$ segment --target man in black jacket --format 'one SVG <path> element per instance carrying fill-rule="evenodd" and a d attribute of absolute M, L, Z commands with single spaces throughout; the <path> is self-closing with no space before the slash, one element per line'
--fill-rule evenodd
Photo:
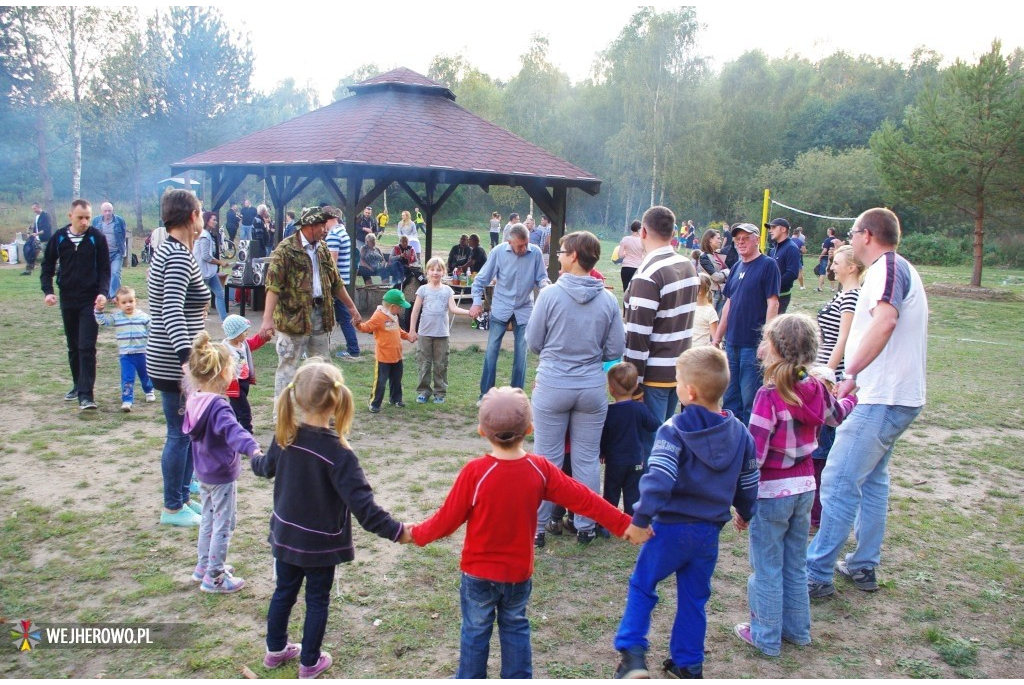
<path fill-rule="evenodd" d="M 59 302 L 53 288 L 53 276 L 57 273 L 57 284 L 60 290 L 60 307 L 68 349 L 68 355 L 74 386 L 65 396 L 65 401 L 79 400 L 79 410 L 97 410 L 93 394 L 96 374 L 96 343 L 98 331 L 94 310 L 105 305 L 111 274 L 108 244 L 102 231 L 91 226 L 91 205 L 87 200 L 77 199 L 72 204 L 69 216 L 71 223 L 56 232 L 51 240 L 47 243 L 41 270 L 41 282 L 45 305 L 52 306 Z"/>

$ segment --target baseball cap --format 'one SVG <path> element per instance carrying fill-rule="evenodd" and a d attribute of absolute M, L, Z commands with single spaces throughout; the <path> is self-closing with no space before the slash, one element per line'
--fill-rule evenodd
<path fill-rule="evenodd" d="M 387 291 L 383 296 L 383 302 L 390 304 L 394 304 L 401 305 L 402 307 L 407 309 L 411 307 L 411 304 L 406 300 L 402 291 L 394 288 Z"/>
<path fill-rule="evenodd" d="M 748 223 L 740 223 L 732 226 L 731 233 L 734 234 L 738 231 L 746 232 L 756 237 L 760 235 L 760 229 L 755 225 Z"/>
<path fill-rule="evenodd" d="M 784 227 L 789 231 L 791 227 L 787 220 L 783 218 L 775 218 L 770 223 L 764 224 L 764 229 L 769 229 L 775 226 L 780 226 Z"/>
<path fill-rule="evenodd" d="M 479 428 L 487 439 L 499 444 L 516 442 L 527 435 L 532 424 L 532 412 L 529 400 L 522 389 L 506 386 L 492 388 L 481 400 L 479 412 Z"/>

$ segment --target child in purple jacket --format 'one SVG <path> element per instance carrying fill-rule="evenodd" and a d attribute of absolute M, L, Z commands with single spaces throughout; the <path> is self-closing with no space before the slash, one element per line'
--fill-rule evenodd
<path fill-rule="evenodd" d="M 197 389 L 187 397 L 183 430 L 191 439 L 195 472 L 200 484 L 202 515 L 198 540 L 198 562 L 192 575 L 193 580 L 201 583 L 200 590 L 211 593 L 232 593 L 242 589 L 246 581 L 232 576 L 233 568 L 224 564 L 236 518 L 236 484 L 240 471 L 240 452 L 250 456 L 263 454 L 250 432 L 241 427 L 225 395 L 228 386 L 235 377 L 234 354 L 223 344 L 211 342 L 209 334 L 203 331 L 196 336 L 189 362 L 189 370 Z"/>

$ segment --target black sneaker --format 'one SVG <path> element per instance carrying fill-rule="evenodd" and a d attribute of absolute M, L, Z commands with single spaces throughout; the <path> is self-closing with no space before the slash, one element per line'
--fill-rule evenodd
<path fill-rule="evenodd" d="M 566 532 L 570 534 L 575 534 L 577 530 L 574 524 L 574 514 L 568 514 L 565 519 L 563 526 Z"/>
<path fill-rule="evenodd" d="M 392 402 L 391 404 L 396 407 L 399 408 L 403 408 L 407 405 L 402 401 L 398 401 L 396 402 Z"/>
<path fill-rule="evenodd" d="M 878 590 L 879 586 L 876 579 L 874 568 L 866 568 L 854 570 L 850 569 L 845 561 L 840 561 L 835 564 L 835 569 L 838 573 L 852 582 L 858 590 L 869 592 L 873 592 Z"/>
<path fill-rule="evenodd" d="M 97 406 L 94 400 L 90 398 L 84 398 L 79 401 L 79 411 L 90 410 L 96 410 Z"/>
<path fill-rule="evenodd" d="M 836 591 L 832 582 L 819 583 L 821 582 L 808 581 L 807 585 L 808 589 L 809 598 L 814 599 L 828 597 L 834 595 Z"/>
<path fill-rule="evenodd" d="M 588 545 L 596 539 L 596 534 L 594 530 L 588 531 L 577 531 L 577 540 L 578 544 L 584 545 Z"/>
<path fill-rule="evenodd" d="M 534 548 L 543 548 L 545 545 L 545 533 L 540 533 L 535 535 L 534 542 Z"/>
<path fill-rule="evenodd" d="M 612 536 L 609 531 L 603 527 L 599 525 L 595 527 L 595 532 L 597 536 L 603 539 L 608 539 Z"/>
<path fill-rule="evenodd" d="M 369 411 L 372 413 L 380 413 L 381 409 L 381 407 L 377 405 L 370 403 L 369 406 Z"/>
<path fill-rule="evenodd" d="M 699 664 L 693 667 L 681 668 L 675 664 L 671 659 L 666 659 L 662 665 L 664 670 L 669 677 L 680 679 L 703 679 L 702 669 L 702 665 Z M 695 672 L 690 670 L 692 668 L 696 669 Z"/>
<path fill-rule="evenodd" d="M 560 519 L 553 519 L 549 520 L 545 527 L 546 532 L 557 536 L 561 536 L 563 531 L 562 522 Z"/>
<path fill-rule="evenodd" d="M 614 674 L 614 679 L 650 679 L 650 674 L 646 662 L 644 654 L 638 654 L 625 649 L 620 651 L 621 660 Z"/>
<path fill-rule="evenodd" d="M 68 392 L 64 397 L 64 401 L 70 402 L 78 400 L 78 392 L 77 388 L 74 388 Z"/>

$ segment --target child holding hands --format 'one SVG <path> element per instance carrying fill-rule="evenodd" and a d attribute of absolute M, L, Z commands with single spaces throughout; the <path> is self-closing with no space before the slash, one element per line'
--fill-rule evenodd
<path fill-rule="evenodd" d="M 401 290 L 393 288 L 387 291 L 382 298 L 382 302 L 368 321 L 357 324 L 358 329 L 365 333 L 372 333 L 374 337 L 376 366 L 369 409 L 370 413 L 380 413 L 386 385 L 390 385 L 390 403 L 399 408 L 404 407 L 401 382 L 404 368 L 402 345 L 402 340 L 416 342 L 417 335 L 401 329 L 398 319 L 400 311 L 411 307 Z"/>
<path fill-rule="evenodd" d="M 406 543 L 410 541 L 407 529 L 374 501 L 373 492 L 345 436 L 351 428 L 354 410 L 353 399 L 340 370 L 319 358 L 312 358 L 302 365 L 278 399 L 275 439 L 266 456 L 254 458 L 250 464 L 255 475 L 275 479 L 269 540 L 275 560 L 277 584 L 268 609 L 265 666 L 273 669 L 299 656 L 299 679 L 314 679 L 333 664 L 332 656 L 320 649 L 326 629 L 331 590 L 337 564 L 354 560 L 351 517 L 353 513 L 363 528 L 391 541 Z M 288 620 L 304 579 L 306 583 L 306 612 L 301 646 L 288 642 Z"/>
<path fill-rule="evenodd" d="M 461 471 L 441 508 L 428 520 L 411 528 L 412 541 L 421 546 L 454 533 L 463 523 L 468 523 L 461 561 L 461 589 L 462 623 L 459 665 L 455 678 L 486 678 L 490 639 L 496 615 L 500 633 L 502 678 L 530 678 L 532 674 L 532 653 L 526 609 L 532 589 L 533 541 L 540 501 L 553 501 L 594 519 L 614 533 L 638 545 L 650 537 L 650 531 L 629 524 L 629 518 L 582 485 L 566 476 L 546 458 L 525 452 L 522 441 L 533 430 L 530 402 L 521 389 L 507 387 L 491 389 L 480 401 L 478 432 L 490 442 L 490 453 L 469 462 Z"/>
<path fill-rule="evenodd" d="M 235 375 L 233 356 L 224 345 L 212 342 L 208 333 L 202 330 L 195 338 L 188 368 L 197 389 L 187 397 L 182 431 L 190 437 L 195 471 L 199 484 L 202 512 L 198 541 L 198 561 L 191 578 L 201 583 L 200 590 L 210 593 L 232 593 L 243 589 L 245 581 L 232 575 L 233 569 L 225 564 L 228 547 L 236 523 L 236 482 L 240 472 L 240 453 L 255 455 L 263 454 L 252 435 L 240 426 L 224 394 Z"/>
<path fill-rule="evenodd" d="M 729 383 L 729 367 L 724 351 L 706 346 L 688 349 L 676 361 L 677 394 L 685 408 L 658 429 L 648 464 L 649 471 L 640 479 L 640 497 L 631 520 L 634 527 L 653 525 L 654 537 L 641 550 L 629 583 L 626 608 L 613 643 L 622 656 L 614 677 L 628 679 L 649 678 L 646 660 L 651 614 L 657 602 L 656 585 L 674 573 L 678 589 L 676 614 L 669 645 L 671 657 L 662 663 L 668 675 L 678 678 L 702 678 L 706 627 L 706 604 L 711 594 L 711 577 L 717 561 L 719 533 L 730 517 L 730 505 L 735 507 L 740 521 L 750 521 L 756 508 L 758 474 L 753 440 L 744 425 L 728 410 L 722 411 L 722 398 Z"/>
<path fill-rule="evenodd" d="M 448 313 L 469 316 L 469 311 L 456 305 L 453 288 L 440 282 L 447 271 L 445 263 L 441 258 L 433 257 L 426 263 L 427 283 L 417 289 L 415 303 L 411 312 L 410 330 L 416 332 L 418 345 L 417 352 L 419 375 L 417 403 L 426 403 L 431 395 L 431 381 L 433 376 L 433 404 L 444 403 L 448 384 L 449 326 Z"/>
<path fill-rule="evenodd" d="M 647 438 L 659 428 L 659 422 L 647 406 L 632 398 L 638 386 L 638 373 L 636 367 L 628 362 L 620 362 L 610 367 L 607 372 L 608 388 L 614 400 L 609 406 L 600 442 L 600 457 L 605 466 L 603 497 L 606 501 L 617 507 L 621 497 L 624 512 L 631 517 L 634 512 L 634 507 L 639 498 L 639 484 L 644 468 L 645 456 L 643 446 Z"/>
<path fill-rule="evenodd" d="M 155 402 L 154 385 L 147 372 L 145 351 L 149 339 L 151 318 L 147 313 L 137 309 L 135 290 L 128 286 L 121 286 L 115 293 L 115 299 L 118 310 L 112 314 L 105 314 L 100 306 L 95 312 L 96 323 L 102 326 L 114 326 L 118 348 L 121 373 L 122 412 L 132 412 L 134 400 L 134 384 L 136 375 L 138 375 L 147 402 Z"/>
<path fill-rule="evenodd" d="M 223 343 L 235 356 L 236 374 L 226 393 L 240 425 L 252 434 L 252 411 L 248 399 L 249 389 L 256 381 L 256 374 L 252 353 L 264 345 L 271 337 L 274 332 L 259 333 L 247 339 L 245 337 L 251 326 L 250 322 L 244 317 L 232 314 L 227 316 L 222 324 L 225 336 Z"/>
<path fill-rule="evenodd" d="M 806 552 L 815 487 L 814 468 L 811 456 L 816 449 L 818 432 L 825 425 L 837 426 L 856 406 L 857 400 L 854 394 L 837 400 L 820 380 L 808 374 L 807 369 L 816 359 L 819 337 L 817 324 L 805 314 L 785 314 L 775 318 L 764 327 L 759 352 L 765 366 L 764 385 L 755 396 L 750 419 L 750 431 L 756 446 L 760 477 L 757 513 L 749 523 L 751 576 L 748 581 L 748 598 L 752 621 L 736 625 L 734 631 L 737 637 L 769 656 L 779 656 L 783 639 L 798 645 L 808 645 L 811 640 L 811 620 L 806 571 Z M 744 522 L 737 521 L 738 530 L 748 528 Z"/>

